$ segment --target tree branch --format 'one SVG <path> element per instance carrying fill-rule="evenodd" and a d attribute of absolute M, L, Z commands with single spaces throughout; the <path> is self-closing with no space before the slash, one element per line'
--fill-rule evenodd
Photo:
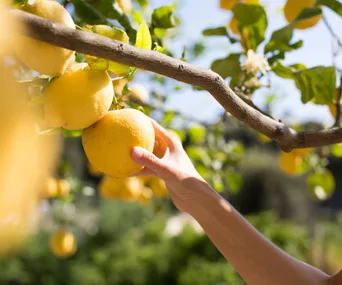
<path fill-rule="evenodd" d="M 10 12 L 16 19 L 26 25 L 27 29 L 20 31 L 24 35 L 64 48 L 118 62 L 127 65 L 143 69 L 166 76 L 185 83 L 195 85 L 205 89 L 222 105 L 224 109 L 232 114 L 236 118 L 248 126 L 267 136 L 277 142 L 284 151 L 289 151 L 294 148 L 317 147 L 342 142 L 342 128 L 334 128 L 320 131 L 315 133 L 309 132 L 298 132 L 279 122 L 259 112 L 247 104 L 236 95 L 219 75 L 209 69 L 197 67 L 155 51 L 144 50 L 92 33 L 75 30 L 49 20 L 32 15 L 19 10 L 14 10 Z"/>

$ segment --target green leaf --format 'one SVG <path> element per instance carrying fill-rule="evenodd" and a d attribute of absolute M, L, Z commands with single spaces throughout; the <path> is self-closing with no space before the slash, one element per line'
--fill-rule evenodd
<path fill-rule="evenodd" d="M 233 9 L 234 16 L 239 24 L 238 27 L 241 32 L 243 27 L 248 27 L 248 39 L 245 40 L 248 44 L 248 48 L 255 50 L 262 41 L 263 43 L 265 36 L 265 31 L 267 27 L 268 22 L 267 21 L 267 16 L 264 7 L 260 5 L 256 5 L 237 3 Z"/>
<path fill-rule="evenodd" d="M 226 175 L 226 182 L 228 186 L 230 191 L 233 193 L 238 193 L 242 186 L 242 177 L 240 173 L 230 171 L 224 175 Z"/>
<path fill-rule="evenodd" d="M 175 27 L 176 23 L 173 13 L 175 9 L 175 6 L 163 6 L 154 10 L 152 14 L 152 27 L 154 28 L 158 28 L 167 29 Z"/>
<path fill-rule="evenodd" d="M 329 67 L 320 66 L 308 69 L 295 73 L 295 82 L 297 87 L 301 92 L 301 99 L 304 104 L 310 101 L 316 104 L 320 104 L 324 105 L 332 103 L 334 98 L 335 93 L 336 81 L 336 72 L 335 67 Z"/>
<path fill-rule="evenodd" d="M 144 49 L 151 50 L 152 46 L 152 41 L 150 32 L 148 27 L 145 21 L 142 21 L 137 32 L 135 46 L 139 48 Z"/>
<path fill-rule="evenodd" d="M 204 142 L 206 134 L 206 129 L 205 127 L 200 125 L 195 125 L 197 126 L 190 127 L 189 130 L 189 134 L 191 142 L 195 144 L 199 144 Z"/>
<path fill-rule="evenodd" d="M 89 24 L 107 24 L 107 21 L 105 17 L 95 8 L 84 0 L 71 0 L 71 2 L 74 6 L 75 10 L 75 14 L 86 23 Z"/>
<path fill-rule="evenodd" d="M 137 0 L 138 4 L 143 8 L 146 8 L 148 5 L 148 1 L 146 0 Z"/>
<path fill-rule="evenodd" d="M 230 42 L 231 43 L 235 43 L 239 40 L 237 40 L 230 36 L 228 32 L 226 27 L 222 26 L 223 27 L 211 28 L 207 29 L 202 31 L 203 36 L 224 36 L 228 38 Z"/>
<path fill-rule="evenodd" d="M 283 52 L 287 52 L 300 48 L 303 44 L 302 40 L 295 43 L 291 44 L 290 42 L 292 39 L 293 35 L 293 31 L 295 27 L 293 24 L 291 24 L 287 26 L 274 32 L 273 33 L 270 40 L 266 45 L 264 51 L 266 53 L 278 50 L 279 51 Z"/>
<path fill-rule="evenodd" d="M 340 1 L 336 0 L 319 0 L 318 3 L 319 5 L 323 5 L 329 8 L 335 12 L 339 15 L 342 16 L 342 3 Z"/>
<path fill-rule="evenodd" d="M 207 29 L 201 32 L 205 36 L 227 36 L 227 28 L 223 26 L 222 27 L 212 28 Z"/>
<path fill-rule="evenodd" d="M 115 0 L 92 0 L 91 2 L 90 0 L 88 5 L 92 6 L 106 18 L 113 19 L 117 20 L 120 24 L 125 30 L 129 37 L 132 42 L 135 42 L 136 35 L 136 31 L 132 26 L 130 21 L 126 14 L 121 10 L 119 6 L 116 2 Z M 97 24 L 90 22 L 86 21 L 86 23 L 91 24 Z M 84 1 L 82 0 L 71 0 L 74 1 Z"/>
<path fill-rule="evenodd" d="M 219 175 L 213 175 L 212 179 L 212 183 L 213 187 L 214 188 L 216 192 L 221 193 L 224 189 L 224 185 L 222 179 L 223 178 Z"/>
<path fill-rule="evenodd" d="M 125 65 L 104 59 L 89 55 L 85 55 L 86 62 L 88 63 L 91 69 L 98 70 L 108 70 L 115 73 L 119 75 L 124 74 L 129 71 L 130 67 Z M 98 25 L 92 26 L 88 25 L 84 27 L 84 31 L 92 32 L 116 40 L 123 42 L 127 44 L 129 43 L 129 38 L 125 31 L 116 27 L 112 27 L 104 25 Z"/>
<path fill-rule="evenodd" d="M 212 70 L 217 73 L 223 78 L 231 77 L 237 75 L 241 73 L 240 58 L 241 54 L 231 54 L 227 57 L 222 59 L 218 59 L 213 62 L 211 66 Z"/>
<path fill-rule="evenodd" d="M 315 8 L 304 8 L 297 17 L 294 22 L 296 22 L 295 23 L 300 21 L 309 19 L 311 18 L 322 14 L 322 12 L 321 8 L 317 7 L 313 7 Z"/>
<path fill-rule="evenodd" d="M 307 177 L 307 186 L 310 194 L 315 198 L 319 200 L 325 200 L 331 197 L 335 188 L 335 180 L 333 175 L 329 170 L 325 169 L 319 169 L 319 170 L 311 174 Z"/>
<path fill-rule="evenodd" d="M 278 61 L 272 65 L 272 71 L 277 75 L 280 77 L 290 79 L 295 79 L 295 73 L 296 73 L 302 70 L 305 70 L 306 68 L 304 65 L 300 64 L 294 64 L 289 66 L 285 66 L 283 65 Z"/>
<path fill-rule="evenodd" d="M 82 136 L 82 130 L 71 130 L 63 129 L 64 138 L 65 137 L 78 137 Z"/>
<path fill-rule="evenodd" d="M 335 144 L 331 146 L 331 151 L 332 155 L 336 156 L 337 157 L 342 157 L 342 143 L 338 143 L 340 144 Z"/>

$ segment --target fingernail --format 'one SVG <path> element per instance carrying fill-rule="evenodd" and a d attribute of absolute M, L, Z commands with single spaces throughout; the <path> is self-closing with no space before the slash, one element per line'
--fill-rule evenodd
<path fill-rule="evenodd" d="M 134 147 L 133 149 L 132 156 L 137 159 L 138 159 L 142 158 L 143 154 L 143 149 L 139 147 Z"/>

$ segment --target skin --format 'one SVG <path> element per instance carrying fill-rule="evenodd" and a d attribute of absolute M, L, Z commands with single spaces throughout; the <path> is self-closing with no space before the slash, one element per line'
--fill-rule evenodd
<path fill-rule="evenodd" d="M 158 158 L 152 153 L 138 147 L 133 148 L 132 157 L 135 162 L 146 167 L 135 176 L 157 176 L 165 181 L 171 198 L 176 207 L 181 211 L 189 213 L 197 221 L 220 252 L 234 267 L 247 284 L 254 285 L 265 285 L 269 284 L 284 285 L 301 285 L 305 284 L 316 285 L 342 285 L 342 271 L 334 276 L 330 276 L 319 270 L 290 256 L 272 243 L 261 234 L 223 198 L 217 193 L 210 186 L 198 173 L 178 140 L 174 139 L 168 132 L 153 120 L 153 125 L 155 129 L 157 143 L 167 143 L 168 149 L 163 158 Z"/>

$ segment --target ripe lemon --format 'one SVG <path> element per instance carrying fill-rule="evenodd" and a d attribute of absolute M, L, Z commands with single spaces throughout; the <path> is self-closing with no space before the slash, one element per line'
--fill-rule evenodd
<path fill-rule="evenodd" d="M 154 129 L 152 124 L 148 117 L 138 110 L 132 109 L 123 109 L 108 112 L 101 120 L 84 130 L 82 138 L 83 147 L 87 156 L 89 161 L 98 169 L 108 175 L 114 177 L 128 177 L 144 168 L 132 160 L 131 155 L 133 147 L 138 146 L 152 152 L 154 146 L 155 136 Z"/>
<path fill-rule="evenodd" d="M 59 197 L 63 197 L 67 196 L 70 192 L 70 185 L 68 181 L 64 179 L 61 179 L 57 180 L 57 196 Z"/>
<path fill-rule="evenodd" d="M 40 196 L 39 187 L 51 173 L 55 165 L 58 145 L 57 147 L 58 140 L 51 141 L 36 133 L 34 116 L 25 101 L 25 95 L 15 81 L 14 77 L 9 72 L 8 66 L 0 59 L 0 84 L 1 88 L 0 99 L 0 133 L 2 134 L 0 142 L 0 255 L 16 249 L 26 237 L 36 229 L 38 213 L 37 210 Z"/>
<path fill-rule="evenodd" d="M 102 172 L 95 167 L 89 162 L 88 163 L 88 170 L 91 176 L 98 177 L 96 176 L 101 176 L 102 174 Z"/>
<path fill-rule="evenodd" d="M 149 94 L 147 90 L 143 85 L 139 84 L 133 84 L 130 88 L 131 91 L 128 95 L 127 93 L 127 98 L 131 101 L 139 103 L 147 103 L 149 99 Z"/>
<path fill-rule="evenodd" d="M 63 257 L 65 258 L 74 255 L 77 249 L 77 243 L 73 233 L 64 229 L 57 229 L 52 235 L 50 239 L 50 247 L 54 255 L 58 257 Z"/>
<path fill-rule="evenodd" d="M 232 10 L 235 4 L 238 2 L 246 4 L 258 4 L 259 2 L 259 0 L 239 0 L 241 1 L 235 0 L 220 0 L 220 8 L 223 9 L 228 10 Z"/>
<path fill-rule="evenodd" d="M 130 200 L 135 200 L 139 198 L 144 187 L 142 181 L 136 177 L 122 178 L 115 178 L 108 176 L 104 176 L 101 181 L 99 185 L 99 192 L 102 197 L 112 199 L 122 199 L 132 201 Z"/>
<path fill-rule="evenodd" d="M 161 179 L 157 177 L 153 177 L 150 182 L 150 186 L 152 190 L 154 195 L 157 197 L 162 197 L 167 196 L 168 193 L 167 188 L 165 182 Z"/>
<path fill-rule="evenodd" d="M 130 14 L 132 9 L 132 0 L 117 0 L 117 2 L 119 6 L 123 11 L 126 14 Z"/>
<path fill-rule="evenodd" d="M 58 190 L 57 179 L 53 177 L 48 177 L 45 184 L 43 186 L 41 195 L 43 199 L 52 198 L 56 197 L 58 192 Z"/>
<path fill-rule="evenodd" d="M 53 77 L 61 75 L 69 64 L 73 61 L 75 52 L 67 49 L 62 48 L 20 35 L 16 35 L 14 38 L 14 45 L 13 43 L 14 50 L 18 58 L 29 68 L 39 72 Z M 35 0 L 32 4 L 28 4 L 24 6 L 23 10 L 33 14 L 57 22 L 75 30 L 75 24 L 65 8 L 56 1 L 46 0 Z"/>
<path fill-rule="evenodd" d="M 146 204 L 151 200 L 153 196 L 153 192 L 149 188 L 145 187 L 146 188 L 143 188 L 138 197 L 138 201 L 144 204 Z"/>
<path fill-rule="evenodd" d="M 301 11 L 305 8 L 307 8 L 314 7 L 315 1 L 316 0 L 303 0 L 299 1 L 295 0 L 288 0 L 285 5 L 284 9 L 284 13 L 286 20 L 290 23 L 294 21 L 299 15 Z M 303 20 L 299 22 L 296 26 L 297 29 L 306 29 L 314 26 L 322 19 L 322 15 L 318 15 L 309 19 Z"/>
<path fill-rule="evenodd" d="M 237 0 L 220 0 L 220 8 L 223 9 L 228 10 L 232 10 L 232 9 L 237 2 Z"/>
<path fill-rule="evenodd" d="M 110 107 L 114 96 L 113 86 L 110 77 L 106 71 L 99 71 L 87 69 L 87 63 L 77 63 L 70 66 L 61 77 L 54 79 L 47 87 L 44 99 L 44 104 L 45 120 L 50 127 L 58 128 L 61 127 L 71 130 L 76 130 L 85 128 L 95 123 L 103 117 Z"/>
<path fill-rule="evenodd" d="M 283 172 L 288 175 L 292 175 L 296 174 L 299 170 L 302 162 L 302 156 L 297 154 L 293 152 L 288 153 L 284 152 L 281 152 L 280 157 L 280 167 Z"/>

